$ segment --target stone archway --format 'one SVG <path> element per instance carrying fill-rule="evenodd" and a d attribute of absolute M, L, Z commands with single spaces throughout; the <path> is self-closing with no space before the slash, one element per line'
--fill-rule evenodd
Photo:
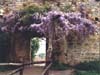
<path fill-rule="evenodd" d="M 40 38 L 44 36 L 31 36 L 31 37 L 27 34 L 25 32 L 25 36 L 23 33 L 20 32 L 15 34 L 10 34 L 10 48 L 9 55 L 7 59 L 10 61 L 8 62 L 22 62 L 27 63 L 28 62 L 32 62 L 31 51 L 30 46 L 31 48 L 31 39 L 35 37 L 36 37 Z"/>

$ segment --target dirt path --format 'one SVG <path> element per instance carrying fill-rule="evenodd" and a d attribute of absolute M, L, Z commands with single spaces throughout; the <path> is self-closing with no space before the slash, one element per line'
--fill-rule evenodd
<path fill-rule="evenodd" d="M 62 71 L 52 71 L 51 70 L 50 75 L 73 75 L 73 70 L 66 70 Z"/>
<path fill-rule="evenodd" d="M 41 75 L 43 71 L 43 67 L 27 67 L 26 69 L 25 67 L 24 74 L 22 75 Z M 50 70 L 49 75 L 72 75 L 73 70 L 66 70 L 62 71 L 51 71 Z M 6 75 L 10 72 L 9 71 L 7 72 L 0 72 L 0 75 Z M 19 73 L 15 74 L 13 75 L 19 75 Z"/>

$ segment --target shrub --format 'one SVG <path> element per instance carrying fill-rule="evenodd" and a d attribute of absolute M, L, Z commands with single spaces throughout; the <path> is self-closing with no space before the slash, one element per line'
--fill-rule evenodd
<path fill-rule="evenodd" d="M 100 61 L 91 61 L 89 62 L 84 62 L 79 64 L 74 67 L 79 70 L 92 71 L 100 72 Z"/>
<path fill-rule="evenodd" d="M 39 18 L 41 14 L 45 13 L 43 12 L 48 12 L 50 10 L 51 6 L 48 4 L 49 5 L 46 4 L 42 5 L 34 4 L 31 4 L 27 5 L 20 10 L 19 9 L 20 19 L 18 20 L 22 21 L 23 25 L 29 25 L 35 23 L 40 23 L 41 21 Z M 36 19 L 37 16 L 37 21 Z M 34 18 L 35 18 L 35 19 L 34 20 Z"/>
<path fill-rule="evenodd" d="M 53 70 L 64 70 L 69 69 L 70 66 L 66 64 L 57 62 L 56 60 L 55 63 L 54 61 L 50 69 Z"/>
<path fill-rule="evenodd" d="M 61 11 L 66 12 L 73 11 L 72 6 L 73 5 L 71 5 L 67 3 L 68 4 L 65 4 L 62 6 L 60 8 Z"/>
<path fill-rule="evenodd" d="M 33 38 L 31 41 L 31 49 L 32 53 L 31 51 L 32 58 L 36 58 L 35 57 L 40 45 L 39 44 L 39 38 Z"/>
<path fill-rule="evenodd" d="M 26 5 L 26 7 L 24 7 L 20 10 L 23 11 L 27 14 L 32 14 L 37 12 L 40 13 L 46 12 L 50 10 L 51 8 L 50 4 L 38 5 L 40 4 L 28 4 L 30 5 Z"/>
<path fill-rule="evenodd" d="M 93 71 L 76 71 L 75 75 L 100 75 L 100 73 Z"/>

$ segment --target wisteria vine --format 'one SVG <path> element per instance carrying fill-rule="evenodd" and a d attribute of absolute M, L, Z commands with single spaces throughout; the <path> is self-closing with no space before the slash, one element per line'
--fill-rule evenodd
<path fill-rule="evenodd" d="M 67 37 L 71 37 L 71 35 L 69 34 L 75 33 L 75 36 L 77 36 L 78 40 L 83 40 L 89 36 L 90 35 L 92 35 L 96 33 L 97 31 L 98 33 L 98 28 L 92 21 L 85 18 L 81 17 L 81 13 L 69 12 L 71 13 L 66 13 L 59 11 L 51 11 L 47 13 L 44 13 L 46 14 L 41 16 L 38 14 L 34 15 L 34 14 L 30 16 L 28 17 L 30 18 L 26 18 L 26 20 L 29 19 L 31 19 L 28 21 L 32 22 L 28 25 L 26 25 L 24 24 L 23 26 L 23 22 L 17 14 L 17 18 L 16 15 L 12 15 L 8 18 L 7 16 L 6 19 L 5 23 L 6 25 L 0 29 L 3 31 L 9 31 L 14 32 L 18 31 L 22 32 L 20 31 L 25 31 L 30 32 L 30 31 L 34 33 L 35 32 L 37 34 L 45 36 L 43 37 L 48 37 L 50 34 L 54 34 L 56 39 L 58 38 L 59 40 L 62 35 L 62 38 L 64 34 Z M 53 30 L 53 33 L 52 32 Z"/>

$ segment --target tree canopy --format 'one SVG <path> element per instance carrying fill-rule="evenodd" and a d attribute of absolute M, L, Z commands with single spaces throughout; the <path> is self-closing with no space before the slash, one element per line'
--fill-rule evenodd
<path fill-rule="evenodd" d="M 38 50 L 40 45 L 39 44 L 39 38 L 33 38 L 31 41 L 31 49 L 32 53 L 31 51 L 32 58 L 34 58 Z"/>

